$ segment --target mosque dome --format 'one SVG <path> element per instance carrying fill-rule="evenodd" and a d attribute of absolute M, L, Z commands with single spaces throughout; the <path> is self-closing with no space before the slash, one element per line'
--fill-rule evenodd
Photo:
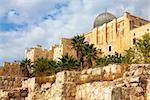
<path fill-rule="evenodd" d="M 108 12 L 104 12 L 106 13 L 99 14 L 96 18 L 94 22 L 93 28 L 94 26 L 94 28 L 97 27 L 101 26 L 105 23 L 107 23 L 111 21 L 116 18 L 114 15 Z"/>

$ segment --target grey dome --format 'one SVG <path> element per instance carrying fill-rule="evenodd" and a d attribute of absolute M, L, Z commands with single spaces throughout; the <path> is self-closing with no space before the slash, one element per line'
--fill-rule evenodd
<path fill-rule="evenodd" d="M 111 21 L 116 18 L 113 14 L 106 12 L 104 13 L 103 13 L 97 16 L 94 22 L 93 28 L 94 26 L 94 28 L 97 27 L 101 26 L 105 23 L 107 23 Z"/>

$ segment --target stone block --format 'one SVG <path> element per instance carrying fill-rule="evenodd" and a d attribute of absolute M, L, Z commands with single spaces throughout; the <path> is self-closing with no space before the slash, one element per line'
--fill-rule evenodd
<path fill-rule="evenodd" d="M 41 87 L 42 92 L 43 91 L 49 89 L 50 89 L 52 84 L 50 83 L 45 83 L 47 84 L 42 84 Z"/>
<path fill-rule="evenodd" d="M 130 77 L 129 80 L 130 83 L 139 83 L 140 81 L 140 77 Z"/>
<path fill-rule="evenodd" d="M 115 87 L 117 88 L 113 88 L 112 93 L 111 100 L 123 100 L 122 88 L 120 87 Z"/>
<path fill-rule="evenodd" d="M 138 76 L 144 74 L 145 70 L 144 72 L 144 68 L 139 68 L 135 70 L 134 75 L 134 76 Z"/>

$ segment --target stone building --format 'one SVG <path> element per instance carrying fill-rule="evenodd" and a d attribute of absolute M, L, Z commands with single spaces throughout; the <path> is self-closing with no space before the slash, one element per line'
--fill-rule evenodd
<path fill-rule="evenodd" d="M 23 76 L 22 71 L 20 66 L 20 62 L 19 61 L 15 61 L 13 62 L 9 63 L 11 62 L 4 62 L 3 65 L 0 69 L 0 76 L 14 76 L 15 77 L 16 76 L 20 77 L 18 76 Z"/>
<path fill-rule="evenodd" d="M 137 38 L 139 38 L 146 33 L 150 32 L 150 21 L 146 20 L 136 16 L 129 14 L 131 13 L 125 12 L 123 15 L 123 16 L 117 18 L 112 14 L 108 12 L 104 12 L 106 13 L 99 14 L 96 18 L 94 22 L 93 27 L 90 32 L 84 33 L 85 39 L 87 41 L 90 43 L 94 44 L 96 48 L 100 50 L 105 55 L 110 55 L 116 53 L 114 52 L 122 53 L 130 47 L 132 47 L 135 42 Z M 31 50 L 26 50 L 25 55 L 25 57 L 30 59 L 33 61 L 40 57 L 44 57 L 51 58 L 57 61 L 60 58 L 65 54 L 68 53 L 68 54 L 73 56 L 76 57 L 76 53 L 71 44 L 71 39 L 63 38 L 62 38 L 59 45 L 56 45 L 52 46 L 51 50 L 47 51 L 43 50 L 42 49 L 41 47 L 35 48 L 29 49 Z"/>
<path fill-rule="evenodd" d="M 33 63 L 39 58 L 43 58 L 41 57 L 45 58 L 48 58 L 49 59 L 53 58 L 53 54 L 52 50 L 49 50 L 49 51 L 45 49 L 41 48 L 43 47 L 39 45 L 36 45 L 38 46 L 33 48 L 27 49 L 25 51 L 25 58 L 30 59 Z"/>
<path fill-rule="evenodd" d="M 141 37 L 144 34 L 150 30 L 150 22 L 146 20 L 136 16 L 129 14 L 131 13 L 125 12 L 123 15 L 123 16 L 116 18 L 113 14 L 106 12 L 97 16 L 94 22 L 93 28 L 91 32 L 85 33 L 85 37 L 88 42 L 93 44 L 99 49 L 106 55 L 110 54 L 114 54 L 115 52 L 122 53 L 130 47 L 132 46 L 136 39 L 137 38 Z"/>
<path fill-rule="evenodd" d="M 52 48 L 51 46 L 50 50 L 43 49 L 42 46 L 38 45 L 36 45 L 38 46 L 33 48 L 27 49 L 25 51 L 25 58 L 30 59 L 33 63 L 39 58 L 43 58 L 41 57 L 45 58 L 52 59 L 56 61 L 58 61 L 62 56 L 63 55 L 68 53 L 68 54 L 73 56 L 76 57 L 76 53 L 74 49 L 72 48 L 71 43 L 71 39 L 65 38 L 61 38 L 60 43 L 59 45 L 52 45 Z"/>
<path fill-rule="evenodd" d="M 65 38 L 61 38 L 59 46 L 58 44 L 57 47 L 54 48 L 53 60 L 58 61 L 60 57 L 61 59 L 62 55 L 67 54 L 67 53 L 72 56 L 76 57 L 76 53 L 74 49 L 72 48 L 71 39 Z"/>

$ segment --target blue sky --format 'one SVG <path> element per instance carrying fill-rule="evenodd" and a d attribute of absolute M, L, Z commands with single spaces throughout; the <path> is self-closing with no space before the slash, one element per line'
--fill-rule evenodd
<path fill-rule="evenodd" d="M 94 20 L 97 15 L 103 12 L 107 7 L 107 11 L 112 13 L 117 16 L 121 16 L 125 11 L 131 12 L 130 13 L 144 18 L 150 20 L 150 0 L 0 0 L 0 63 L 1 65 L 3 61 L 8 61 L 19 60 L 23 59 L 25 49 L 28 48 L 32 47 L 38 44 L 42 44 L 45 48 L 49 49 L 52 44 L 58 43 L 61 37 L 71 37 L 75 35 L 76 34 L 87 32 L 91 30 L 93 25 Z"/>

